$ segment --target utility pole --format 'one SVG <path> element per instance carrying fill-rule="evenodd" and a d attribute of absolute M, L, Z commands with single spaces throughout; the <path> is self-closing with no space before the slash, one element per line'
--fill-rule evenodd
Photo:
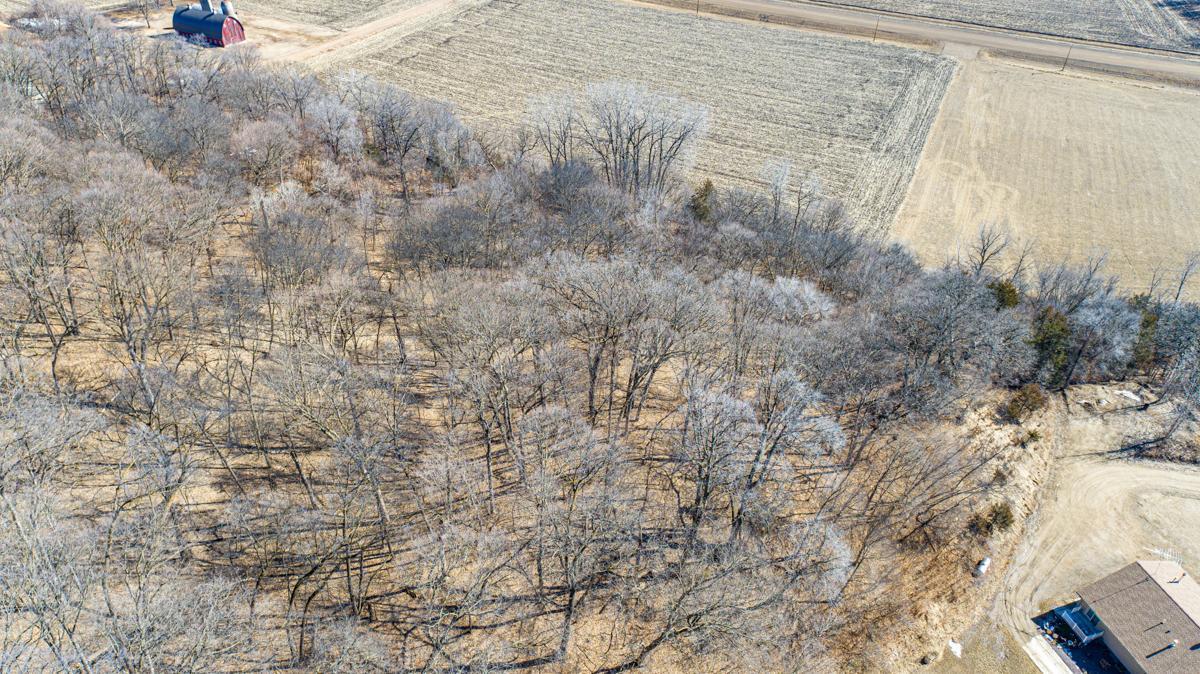
<path fill-rule="evenodd" d="M 872 42 L 875 42 L 877 38 L 879 29 L 880 20 L 878 17 L 875 26 L 873 35 Z"/>
<path fill-rule="evenodd" d="M 1065 58 L 1062 66 L 1060 69 L 1060 73 L 1065 71 L 1065 67 L 1066 68 L 1069 61 L 1070 56 L 1073 49 L 1073 45 L 1069 46 L 1067 54 Z"/>
<path fill-rule="evenodd" d="M 696 14 L 698 18 L 700 14 L 700 4 L 701 0 L 697 0 L 696 3 Z"/>

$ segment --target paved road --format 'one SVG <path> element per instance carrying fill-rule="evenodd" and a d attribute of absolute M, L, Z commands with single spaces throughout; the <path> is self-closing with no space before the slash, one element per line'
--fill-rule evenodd
<path fill-rule="evenodd" d="M 1200 58 L 1080 40 L 1050 37 L 1010 30 L 983 27 L 949 21 L 906 16 L 870 10 L 833 6 L 802 0 L 700 0 L 701 11 L 707 13 L 759 17 L 791 23 L 803 23 L 819 28 L 870 36 L 876 31 L 903 39 L 946 44 L 960 44 L 988 50 L 1003 50 L 1021 56 L 1042 60 L 1069 60 L 1071 64 L 1139 72 L 1171 79 L 1200 83 Z M 667 4 L 682 8 L 686 3 L 682 0 L 648 0 L 652 4 Z"/>

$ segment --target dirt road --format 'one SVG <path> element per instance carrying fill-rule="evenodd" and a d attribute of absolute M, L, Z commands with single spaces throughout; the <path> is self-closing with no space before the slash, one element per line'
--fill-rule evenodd
<path fill-rule="evenodd" d="M 869 36 L 877 34 L 911 41 L 967 45 L 981 49 L 1003 52 L 1040 61 L 1069 59 L 1070 63 L 1108 70 L 1144 73 L 1173 80 L 1200 83 L 1200 58 L 1087 41 L 1053 37 L 996 28 L 989 28 L 954 22 L 893 14 L 872 10 L 838 7 L 798 0 L 700 0 L 693 5 L 690 0 L 648 0 L 653 4 L 662 4 L 682 8 L 695 6 L 701 13 L 725 14 L 807 25 L 816 28 Z"/>
<path fill-rule="evenodd" d="M 312 64 L 336 56 L 339 60 L 348 58 L 362 48 L 364 43 L 379 35 L 396 30 L 419 27 L 429 20 L 472 4 L 467 0 L 430 0 L 395 13 L 378 20 L 356 27 L 340 34 L 336 37 L 312 46 L 300 48 L 280 55 L 288 59 Z"/>
<path fill-rule="evenodd" d="M 1059 467 L 1053 483 L 1038 512 L 1036 525 L 1021 547 L 993 611 L 993 617 L 1023 636 L 1034 633 L 1027 617 L 1071 599 L 1077 587 L 1097 579 L 1136 559 L 1167 557 L 1178 559 L 1186 568 L 1200 568 L 1200 470 L 1167 463 L 1126 461 L 1102 453 L 1118 445 L 1126 419 L 1072 418 L 1060 434 Z"/>

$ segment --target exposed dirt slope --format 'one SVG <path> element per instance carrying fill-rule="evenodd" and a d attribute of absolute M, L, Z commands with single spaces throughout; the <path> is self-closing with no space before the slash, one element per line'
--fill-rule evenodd
<path fill-rule="evenodd" d="M 1077 588 L 1099 578 L 1136 559 L 1167 557 L 1177 559 L 1187 568 L 1200 569 L 1200 470 L 1175 464 L 1129 460 L 1111 453 L 1133 438 L 1152 431 L 1161 412 L 1132 410 L 1094 413 L 1083 410 L 1078 403 L 1090 397 L 1113 401 L 1111 392 L 1099 387 L 1073 393 L 1072 412 L 1060 412 L 1062 432 L 1057 434 L 1059 463 L 1054 479 L 1037 514 L 1037 521 L 1020 549 L 991 615 L 1018 634 L 1033 634 L 1027 616 L 1072 599 Z"/>
<path fill-rule="evenodd" d="M 1136 559 L 1174 558 L 1190 569 L 1200 569 L 1200 470 L 1182 465 L 1130 460 L 1114 452 L 1134 438 L 1141 438 L 1157 429 L 1165 410 L 1120 409 L 1132 404 L 1111 387 L 1084 387 L 1071 393 L 1068 405 L 1059 401 L 1046 421 L 1056 460 L 1052 479 L 1046 486 L 1040 506 L 1031 519 L 987 617 L 965 635 L 964 660 L 950 658 L 936 669 L 940 674 L 971 671 L 1030 672 L 1030 661 L 1021 649 L 1028 650 L 1030 641 L 1039 638 L 1029 617 L 1074 599 L 1075 590 Z"/>

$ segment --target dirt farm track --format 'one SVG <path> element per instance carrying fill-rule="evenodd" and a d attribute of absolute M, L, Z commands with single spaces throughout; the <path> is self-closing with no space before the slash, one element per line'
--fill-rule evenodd
<path fill-rule="evenodd" d="M 1074 591 L 1136 559 L 1172 558 L 1188 569 L 1200 568 L 1200 469 L 1174 464 L 1129 460 L 1114 453 L 1132 437 L 1143 437 L 1157 425 L 1155 414 L 1111 404 L 1101 412 L 1085 409 L 1081 403 L 1120 399 L 1102 387 L 1085 387 L 1071 393 L 1069 409 L 1058 402 L 1047 425 L 1053 458 L 1050 479 L 1043 485 L 1040 503 L 1026 529 L 990 609 L 983 619 L 959 639 L 964 645 L 963 660 L 948 657 L 934 670 L 941 674 L 954 674 L 986 671 L 1007 674 L 1036 673 L 1026 653 L 1040 644 L 1030 617 L 1074 599 Z"/>

